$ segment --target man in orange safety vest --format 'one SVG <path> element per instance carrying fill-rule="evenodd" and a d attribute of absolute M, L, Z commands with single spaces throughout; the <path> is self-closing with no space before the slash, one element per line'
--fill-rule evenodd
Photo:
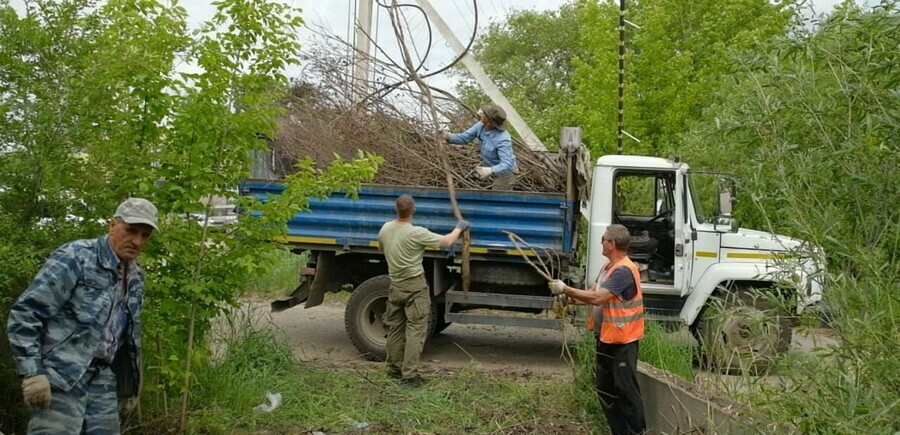
<path fill-rule="evenodd" d="M 626 256 L 631 234 L 625 226 L 615 224 L 609 226 L 601 239 L 603 255 L 608 258 L 590 291 L 571 288 L 559 280 L 553 280 L 548 284 L 554 295 L 564 294 L 577 302 L 593 306 L 588 319 L 588 328 L 597 335 L 595 367 L 597 391 L 612 434 L 641 434 L 647 431 L 641 395 L 637 379 L 637 362 L 639 351 L 639 341 L 644 335 L 644 313 L 639 268 Z"/>

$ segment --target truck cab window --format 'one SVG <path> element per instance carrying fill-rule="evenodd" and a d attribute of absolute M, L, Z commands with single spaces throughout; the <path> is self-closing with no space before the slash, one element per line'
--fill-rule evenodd
<path fill-rule="evenodd" d="M 642 281 L 651 281 L 665 283 L 673 283 L 674 249 L 674 222 L 676 205 L 675 196 L 675 172 L 633 172 L 619 171 L 615 177 L 615 186 L 613 223 L 618 223 L 627 227 L 632 235 L 629 257 L 638 264 L 642 272 Z"/>

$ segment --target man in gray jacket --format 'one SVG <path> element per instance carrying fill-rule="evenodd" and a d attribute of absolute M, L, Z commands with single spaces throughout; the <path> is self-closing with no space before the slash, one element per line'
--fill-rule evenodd
<path fill-rule="evenodd" d="M 144 275 L 136 260 L 157 227 L 157 208 L 146 199 L 132 198 L 120 204 L 108 227 L 108 234 L 95 239 L 73 241 L 58 248 L 47 260 L 34 280 L 13 306 L 8 321 L 8 335 L 11 349 L 22 384 L 25 403 L 33 411 L 27 433 L 120 433 L 118 398 L 127 409 L 133 407 L 139 395 L 141 334 L 140 312 L 144 293 Z"/>

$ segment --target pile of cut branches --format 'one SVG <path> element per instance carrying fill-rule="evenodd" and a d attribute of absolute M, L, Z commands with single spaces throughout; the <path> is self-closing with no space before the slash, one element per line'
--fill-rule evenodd
<path fill-rule="evenodd" d="M 286 111 L 280 120 L 277 136 L 271 144 L 276 157 L 276 174 L 282 176 L 291 172 L 295 162 L 311 157 L 322 169 L 338 155 L 346 159 L 354 158 L 360 150 L 381 155 L 385 160 L 373 182 L 380 184 L 438 187 L 446 187 L 447 181 L 440 154 L 449 150 L 452 175 L 458 187 L 476 189 L 488 187 L 491 181 L 478 179 L 473 170 L 480 162 L 476 143 L 463 146 L 446 146 L 439 150 L 432 135 L 439 130 L 461 132 L 476 122 L 474 112 L 454 99 L 442 98 L 439 111 L 445 118 L 456 120 L 452 125 L 432 126 L 426 117 L 409 114 L 423 114 L 425 108 L 418 107 L 415 91 L 410 87 L 390 89 L 384 93 L 378 83 L 371 83 L 360 90 L 348 73 L 350 59 L 334 54 L 341 52 L 328 45 L 303 54 L 304 76 L 310 81 L 293 83 L 283 102 Z M 565 187 L 563 166 L 545 163 L 543 157 L 518 141 L 514 142 L 519 174 L 514 190 L 538 192 L 563 192 Z M 361 103 L 353 103 L 361 95 L 366 96 Z"/>

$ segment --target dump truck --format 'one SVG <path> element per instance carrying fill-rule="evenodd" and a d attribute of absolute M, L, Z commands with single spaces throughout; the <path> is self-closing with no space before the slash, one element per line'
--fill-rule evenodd
<path fill-rule="evenodd" d="M 453 323 L 546 328 L 559 328 L 572 318 L 549 315 L 555 299 L 543 278 L 531 263 L 543 262 L 553 275 L 581 288 L 590 287 L 606 260 L 601 251 L 601 236 L 610 224 L 623 224 L 633 233 L 629 256 L 640 268 L 646 315 L 663 323 L 688 325 L 700 343 L 703 360 L 723 370 L 760 369 L 790 345 L 793 319 L 807 307 L 821 300 L 823 287 L 818 277 L 825 255 L 797 239 L 770 233 L 739 228 L 730 213 L 735 191 L 733 180 L 726 174 L 694 172 L 678 159 L 625 155 L 603 155 L 592 164 L 588 205 L 576 197 L 575 150 L 568 146 L 557 156 L 565 161 L 566 192 L 554 193 L 456 189 L 456 198 L 464 218 L 470 221 L 469 285 L 464 289 L 462 245 L 426 251 L 424 266 L 431 292 L 432 310 L 428 325 L 429 337 Z M 321 304 L 327 292 L 351 291 L 345 310 L 346 334 L 361 354 L 375 360 L 385 357 L 386 331 L 382 321 L 390 283 L 384 256 L 379 250 L 377 235 L 383 223 L 395 218 L 394 202 L 400 194 L 410 194 L 416 201 L 415 223 L 438 233 L 450 232 L 456 223 L 447 188 L 366 184 L 353 200 L 340 191 L 323 200 L 311 200 L 309 210 L 299 212 L 289 220 L 286 241 L 296 253 L 309 252 L 308 263 L 301 271 L 301 282 L 290 298 L 271 303 L 275 312 L 302 304 L 308 309 Z M 242 194 L 264 199 L 284 189 L 278 180 L 247 180 L 241 187 Z M 507 232 L 512 232 L 528 244 L 514 243 Z"/>

